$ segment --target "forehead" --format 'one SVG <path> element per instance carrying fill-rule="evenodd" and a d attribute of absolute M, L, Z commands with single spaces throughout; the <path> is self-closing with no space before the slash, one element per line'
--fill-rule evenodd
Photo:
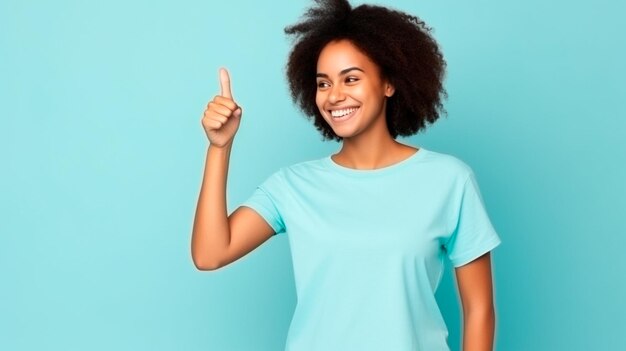
<path fill-rule="evenodd" d="M 317 63 L 317 72 L 319 73 L 336 74 L 345 68 L 355 66 L 364 69 L 366 73 L 372 71 L 378 71 L 377 65 L 364 53 L 348 40 L 339 40 L 328 43 L 321 51 Z"/>

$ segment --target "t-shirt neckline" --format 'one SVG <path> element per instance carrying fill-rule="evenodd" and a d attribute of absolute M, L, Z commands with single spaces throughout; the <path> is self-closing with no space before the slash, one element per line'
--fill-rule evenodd
<path fill-rule="evenodd" d="M 356 176 L 372 176 L 391 173 L 405 167 L 413 162 L 422 158 L 424 154 L 428 152 L 424 147 L 418 147 L 418 150 L 408 157 L 400 161 L 390 165 L 375 169 L 356 169 L 343 166 L 336 163 L 332 159 L 330 154 L 324 158 L 324 162 L 332 169 L 341 173 Z"/>

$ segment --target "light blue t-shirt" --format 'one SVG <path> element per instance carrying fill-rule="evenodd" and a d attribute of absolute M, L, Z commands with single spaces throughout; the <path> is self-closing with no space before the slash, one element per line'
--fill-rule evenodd
<path fill-rule="evenodd" d="M 287 336 L 286 351 L 410 350 L 435 351 L 450 350 L 447 341 L 448 331 L 434 295 L 442 276 L 446 255 L 455 268 L 466 264 L 498 246 L 501 242 L 489 219 L 473 172 L 469 166 L 454 156 L 421 148 L 415 153 L 397 164 L 373 170 L 358 170 L 338 165 L 329 156 L 281 168 L 265 180 L 242 205 L 252 208 L 262 216 L 276 232 L 288 234 L 296 286 L 297 303 Z"/>

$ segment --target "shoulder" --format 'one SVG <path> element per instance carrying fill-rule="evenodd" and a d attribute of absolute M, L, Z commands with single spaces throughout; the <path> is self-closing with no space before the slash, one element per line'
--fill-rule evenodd
<path fill-rule="evenodd" d="M 320 171 L 324 171 L 324 157 L 319 159 L 316 159 L 298 162 L 290 165 L 281 166 L 267 177 L 265 183 L 269 184 L 292 183 L 295 179 L 310 176 Z"/>
<path fill-rule="evenodd" d="M 473 172 L 472 168 L 465 161 L 454 155 L 438 151 L 426 150 L 427 151 L 424 157 L 424 161 L 432 167 L 433 172 L 442 175 L 449 175 L 462 181 L 467 179 Z"/>
<path fill-rule="evenodd" d="M 326 157 L 321 158 L 313 159 L 299 162 L 284 167 L 280 170 L 285 177 L 301 175 L 304 176 L 323 171 L 326 169 L 325 165 Z"/>

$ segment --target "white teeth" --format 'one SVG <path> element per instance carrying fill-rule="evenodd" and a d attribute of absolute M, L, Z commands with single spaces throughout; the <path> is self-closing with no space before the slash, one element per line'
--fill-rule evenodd
<path fill-rule="evenodd" d="M 333 110 L 331 111 L 331 115 L 334 117 L 341 117 L 351 113 L 358 109 L 359 108 L 347 108 L 349 109 L 337 110 Z"/>

